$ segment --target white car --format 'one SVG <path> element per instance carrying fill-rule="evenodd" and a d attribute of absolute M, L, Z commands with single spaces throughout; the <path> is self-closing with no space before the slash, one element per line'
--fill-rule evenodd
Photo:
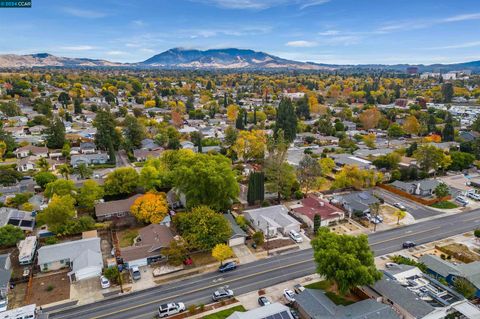
<path fill-rule="evenodd" d="M 406 209 L 406 207 L 402 204 L 403 203 L 397 202 L 393 204 L 393 206 L 400 209 L 405 211 Z"/>
<path fill-rule="evenodd" d="M 100 278 L 100 281 L 102 289 L 105 289 L 110 287 L 110 281 L 106 277 L 102 275 Z"/>
<path fill-rule="evenodd" d="M 163 304 L 159 306 L 158 310 L 158 314 L 160 318 L 165 317 L 172 315 L 177 314 L 186 310 L 185 304 L 181 302 L 177 302 L 179 303 L 173 303 Z"/>
<path fill-rule="evenodd" d="M 455 198 L 455 202 L 456 201 L 461 204 L 465 206 L 466 206 L 470 203 L 469 202 L 464 196 L 458 196 Z"/>
<path fill-rule="evenodd" d="M 292 290 L 288 289 L 284 289 L 283 294 L 287 301 L 290 302 L 295 302 L 295 297 L 294 299 L 295 294 Z"/>
<path fill-rule="evenodd" d="M 290 238 L 296 242 L 297 243 L 301 243 L 303 242 L 303 238 L 302 237 L 298 232 L 294 230 L 290 230 L 289 233 Z"/>
<path fill-rule="evenodd" d="M 468 192 L 467 193 L 467 197 L 468 197 L 475 200 L 480 200 L 480 194 L 479 194 L 474 191 L 470 191 Z"/>

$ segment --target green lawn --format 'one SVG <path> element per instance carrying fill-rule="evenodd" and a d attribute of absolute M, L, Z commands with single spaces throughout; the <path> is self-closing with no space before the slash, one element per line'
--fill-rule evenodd
<path fill-rule="evenodd" d="M 323 280 L 323 281 L 316 282 L 308 285 L 305 285 L 305 288 L 313 289 L 326 290 L 331 287 L 332 283 L 331 282 L 327 280 Z"/>
<path fill-rule="evenodd" d="M 126 230 L 120 233 L 119 237 L 119 243 L 120 247 L 125 247 L 132 246 L 133 244 L 134 239 L 138 236 L 138 230 L 136 229 L 132 229 L 130 230 Z"/>
<path fill-rule="evenodd" d="M 348 300 L 342 296 L 335 293 L 336 292 L 328 291 L 331 287 L 333 283 L 327 280 L 317 282 L 307 285 L 306 284 L 304 288 L 315 289 L 326 291 L 325 295 L 332 301 L 337 305 L 341 305 L 346 306 L 351 304 L 355 302 Z"/>
<path fill-rule="evenodd" d="M 442 209 L 451 209 L 456 208 L 459 206 L 454 203 L 449 201 L 441 201 L 443 202 L 438 202 L 434 204 L 431 205 L 431 207 Z"/>
<path fill-rule="evenodd" d="M 203 319 L 225 319 L 236 311 L 243 312 L 244 312 L 247 310 L 241 305 L 220 311 L 219 312 L 204 316 Z"/>

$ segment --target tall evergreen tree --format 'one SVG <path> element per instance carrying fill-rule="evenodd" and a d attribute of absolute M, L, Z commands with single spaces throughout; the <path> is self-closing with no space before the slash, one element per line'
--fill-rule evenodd
<path fill-rule="evenodd" d="M 140 123 L 136 117 L 130 115 L 126 115 L 124 122 L 124 126 L 123 133 L 125 137 L 125 142 L 127 149 L 138 148 L 141 146 L 141 142 L 145 137 L 145 130 L 144 126 Z"/>
<path fill-rule="evenodd" d="M 299 119 L 309 119 L 310 117 L 310 113 L 308 99 L 307 95 L 304 96 L 304 97 L 297 102 L 296 109 L 296 113 Z"/>
<path fill-rule="evenodd" d="M 285 141 L 290 142 L 294 140 L 296 136 L 297 124 L 297 117 L 291 100 L 287 98 L 283 98 L 280 102 L 277 112 L 276 121 L 275 125 L 274 130 L 275 137 L 277 137 L 280 130 L 284 131 L 283 132 Z"/>
<path fill-rule="evenodd" d="M 65 127 L 61 119 L 57 117 L 55 117 L 48 128 L 46 134 L 46 143 L 48 148 L 58 149 L 62 148 L 65 142 Z"/>
<path fill-rule="evenodd" d="M 247 199 L 249 205 L 253 205 L 258 201 L 262 202 L 264 199 L 264 193 L 265 189 L 264 184 L 265 180 L 265 176 L 263 172 L 252 172 L 249 177 L 249 182 L 248 186 Z"/>
<path fill-rule="evenodd" d="M 74 99 L 74 113 L 77 114 L 81 114 L 82 112 L 82 99 L 77 97 L 77 98 Z"/>
<path fill-rule="evenodd" d="M 442 132 L 442 137 L 443 141 L 453 141 L 454 139 L 454 130 L 453 121 L 452 117 L 450 113 L 448 113 L 446 119 L 446 123 Z"/>
<path fill-rule="evenodd" d="M 243 130 L 245 129 L 244 120 L 244 115 L 245 111 L 242 109 L 241 108 L 237 116 L 235 125 L 238 130 Z"/>
<path fill-rule="evenodd" d="M 452 100 L 454 94 L 454 90 L 453 85 L 451 82 L 447 82 L 442 85 L 442 93 L 443 101 L 446 103 L 450 103 Z"/>
<path fill-rule="evenodd" d="M 95 142 L 97 147 L 101 150 L 109 151 L 109 153 L 112 153 L 118 149 L 121 142 L 121 137 L 119 133 L 116 129 L 116 122 L 114 117 L 112 113 L 108 110 L 98 110 L 93 125 L 97 130 L 95 137 Z"/>

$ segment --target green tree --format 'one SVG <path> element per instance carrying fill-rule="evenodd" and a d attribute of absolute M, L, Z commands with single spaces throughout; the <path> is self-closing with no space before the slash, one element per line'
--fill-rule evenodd
<path fill-rule="evenodd" d="M 39 186 L 43 189 L 45 189 L 46 185 L 55 181 L 57 178 L 53 173 L 49 172 L 38 172 L 34 177 L 34 179 L 38 186 Z"/>
<path fill-rule="evenodd" d="M 136 117 L 127 114 L 123 123 L 124 126 L 123 133 L 125 137 L 125 144 L 127 149 L 130 150 L 141 147 L 141 141 L 145 138 L 146 134 L 145 131 L 145 127 L 140 123 Z"/>
<path fill-rule="evenodd" d="M 448 113 L 445 121 L 445 125 L 442 131 L 442 140 L 446 142 L 447 141 L 453 141 L 455 136 L 454 132 L 453 119 L 450 113 Z"/>
<path fill-rule="evenodd" d="M 382 277 L 382 273 L 376 269 L 373 254 L 368 243 L 368 239 L 366 235 L 355 236 L 347 235 L 341 235 L 331 232 L 327 228 L 321 227 L 317 235 L 312 241 L 312 245 L 314 253 L 314 259 L 317 265 L 317 272 L 326 279 L 333 281 L 337 284 L 339 291 L 343 294 L 347 293 L 350 289 L 357 286 L 370 285 L 374 283 Z"/>
<path fill-rule="evenodd" d="M 441 168 L 445 168 L 451 165 L 451 158 L 445 155 L 442 149 L 438 148 L 433 145 L 426 144 L 418 147 L 418 149 L 413 153 L 413 157 L 416 159 L 419 166 L 424 172 L 429 173 L 432 169 L 436 171 Z"/>
<path fill-rule="evenodd" d="M 65 92 L 61 92 L 58 97 L 58 101 L 65 107 L 67 106 L 70 100 L 70 96 Z"/>
<path fill-rule="evenodd" d="M 258 201 L 262 202 L 264 199 L 265 185 L 264 187 L 265 180 L 265 176 L 263 172 L 252 172 L 249 177 L 248 189 L 247 194 L 247 200 L 249 204 L 249 205 L 253 205 Z"/>
<path fill-rule="evenodd" d="M 61 227 L 65 226 L 70 220 L 74 218 L 76 214 L 74 206 L 75 204 L 75 200 L 72 196 L 68 195 L 62 196 L 53 195 L 53 196 L 47 208 L 42 211 L 38 216 L 38 220 L 40 223 L 44 223 L 48 225 L 49 229 L 55 233 L 57 233 Z"/>
<path fill-rule="evenodd" d="M 11 134 L 3 129 L 3 123 L 0 122 L 0 140 L 4 142 L 6 145 L 5 154 L 3 155 L 8 155 L 8 153 L 11 153 L 16 147 L 17 146 L 15 140 Z"/>
<path fill-rule="evenodd" d="M 457 277 L 454 283 L 454 287 L 456 291 L 463 295 L 465 298 L 470 299 L 474 297 L 477 290 L 475 286 L 472 285 L 469 281 L 464 278 L 460 277 Z"/>
<path fill-rule="evenodd" d="M 131 167 L 121 167 L 123 168 L 118 168 L 109 174 L 105 180 L 104 186 L 105 194 L 108 195 L 127 195 L 135 191 L 139 184 L 139 176 L 135 169 Z"/>
<path fill-rule="evenodd" d="M 317 214 L 314 215 L 313 225 L 313 229 L 314 235 L 317 235 L 319 230 L 321 226 L 321 215 Z"/>
<path fill-rule="evenodd" d="M 235 174 L 231 167 L 231 161 L 223 155 L 215 154 L 195 154 L 194 156 L 181 160 L 179 165 L 174 169 L 175 177 L 174 184 L 177 189 L 186 196 L 187 206 L 189 208 L 201 205 L 205 205 L 217 211 L 227 209 L 230 207 L 239 194 L 239 188 Z"/>
<path fill-rule="evenodd" d="M 72 195 L 76 193 L 76 188 L 74 182 L 70 180 L 60 179 L 59 179 L 47 184 L 45 190 L 44 195 L 49 198 L 51 198 L 55 195 L 61 196 Z"/>
<path fill-rule="evenodd" d="M 95 143 L 97 147 L 101 150 L 108 151 L 110 157 L 110 161 L 113 162 L 115 161 L 115 155 L 114 151 L 118 149 L 121 142 L 121 138 L 120 134 L 116 129 L 116 122 L 114 117 L 112 113 L 108 110 L 98 110 L 94 121 L 93 125 L 97 130 L 95 136 Z"/>
<path fill-rule="evenodd" d="M 46 133 L 46 144 L 48 148 L 57 149 L 61 149 L 65 143 L 65 127 L 62 121 L 59 117 L 55 117 L 51 122 L 50 126 L 47 128 Z"/>
<path fill-rule="evenodd" d="M 174 266 L 178 266 L 181 265 L 188 255 L 188 247 L 186 242 L 181 238 L 180 239 L 171 241 L 169 246 L 163 250 L 163 254 L 168 258 L 168 263 Z"/>
<path fill-rule="evenodd" d="M 442 198 L 448 196 L 450 193 L 449 187 L 444 183 L 440 183 L 434 190 L 434 193 L 437 198 Z"/>
<path fill-rule="evenodd" d="M 0 228 L 0 247 L 3 247 L 2 248 L 15 246 L 19 241 L 24 239 L 25 237 L 23 230 L 21 228 L 8 224 Z"/>
<path fill-rule="evenodd" d="M 257 246 L 259 245 L 263 245 L 264 241 L 265 240 L 264 235 L 262 231 L 256 231 L 252 236 L 252 238 L 254 242 Z"/>
<path fill-rule="evenodd" d="M 117 266 L 113 266 L 115 267 L 109 267 L 104 270 L 103 274 L 111 283 L 115 284 L 119 284 L 121 279 L 121 276 Z"/>
<path fill-rule="evenodd" d="M 91 209 L 95 206 L 95 202 L 100 199 L 103 198 L 104 194 L 103 187 L 99 186 L 97 182 L 93 180 L 86 180 L 83 185 L 79 190 L 77 197 L 77 201 L 79 206 L 84 208 Z"/>
<path fill-rule="evenodd" d="M 175 225 L 183 237 L 191 248 L 203 250 L 210 250 L 218 244 L 227 242 L 231 235 L 232 231 L 228 222 L 221 213 L 217 213 L 205 206 L 200 206 L 195 208 L 190 212 L 182 212 L 175 215 L 173 220 Z"/>
<path fill-rule="evenodd" d="M 43 158 L 38 159 L 36 163 L 36 164 L 38 168 L 41 172 L 46 172 L 50 169 L 50 165 L 47 159 L 42 157 Z"/>
<path fill-rule="evenodd" d="M 296 106 L 296 113 L 299 119 L 310 119 L 310 110 L 308 100 L 306 93 L 303 98 L 297 101 Z"/>
<path fill-rule="evenodd" d="M 459 171 L 469 168 L 474 162 L 476 157 L 472 154 L 464 152 L 453 151 L 449 153 L 452 161 L 451 165 L 449 167 L 450 170 Z"/>
<path fill-rule="evenodd" d="M 308 194 L 308 191 L 312 189 L 317 183 L 318 179 L 322 174 L 321 166 L 318 161 L 311 156 L 306 154 L 299 163 L 299 168 L 298 166 L 297 173 L 298 181 L 305 191 L 305 194 Z"/>
<path fill-rule="evenodd" d="M 454 90 L 453 85 L 451 82 L 447 82 L 442 85 L 442 89 L 441 89 L 443 100 L 446 103 L 451 103 L 454 94 Z"/>
<path fill-rule="evenodd" d="M 405 133 L 404 129 L 397 123 L 392 123 L 387 130 L 387 134 L 389 138 L 396 138 L 401 137 L 406 134 Z"/>
<path fill-rule="evenodd" d="M 66 158 L 70 158 L 71 148 L 70 144 L 67 142 L 63 145 L 62 150 L 62 156 Z"/>
<path fill-rule="evenodd" d="M 74 172 L 79 175 L 81 179 L 83 179 L 90 178 L 93 174 L 93 170 L 86 165 L 85 163 L 80 163 L 74 170 Z"/>
<path fill-rule="evenodd" d="M 283 132 L 283 136 L 286 142 L 290 143 L 295 139 L 297 131 L 297 117 L 291 100 L 287 98 L 283 98 L 280 102 L 278 107 L 277 112 L 276 120 L 274 128 L 274 134 L 277 139 L 279 130 Z"/>
<path fill-rule="evenodd" d="M 72 172 L 72 168 L 67 164 L 63 164 L 59 166 L 58 171 L 61 175 L 63 177 L 67 180 L 69 179 L 69 176 Z"/>
<path fill-rule="evenodd" d="M 74 101 L 74 113 L 77 114 L 81 114 L 82 112 L 82 99 L 80 98 L 75 98 Z"/>

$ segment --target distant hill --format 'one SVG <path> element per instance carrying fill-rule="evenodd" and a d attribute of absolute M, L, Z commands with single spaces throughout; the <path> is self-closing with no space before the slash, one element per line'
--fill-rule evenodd
<path fill-rule="evenodd" d="M 21 68 L 44 67 L 108 67 L 121 66 L 121 63 L 110 62 L 105 60 L 99 60 L 83 58 L 75 58 L 59 57 L 46 53 L 37 53 L 39 54 L 22 55 L 8 54 L 4 55 L 0 55 L 0 68 Z"/>
<path fill-rule="evenodd" d="M 372 70 L 390 70 L 403 72 L 409 67 L 418 67 L 419 72 L 433 71 L 438 72 L 446 72 L 454 70 L 470 70 L 480 74 L 480 60 L 476 61 L 453 64 L 414 65 L 406 64 L 386 65 L 376 64 L 354 65 L 338 65 L 309 62 L 302 62 L 285 59 L 266 53 L 252 50 L 232 48 L 222 49 L 200 50 L 174 48 L 151 57 L 143 62 L 128 64 L 94 59 L 59 57 L 46 53 L 26 55 L 18 55 L 12 54 L 0 55 L 0 68 L 62 67 L 74 68 L 87 67 L 93 68 L 98 67 L 158 68 L 162 69 L 213 69 L 280 70 L 285 69 L 318 71 L 325 70 L 345 70 L 349 72 Z"/>

